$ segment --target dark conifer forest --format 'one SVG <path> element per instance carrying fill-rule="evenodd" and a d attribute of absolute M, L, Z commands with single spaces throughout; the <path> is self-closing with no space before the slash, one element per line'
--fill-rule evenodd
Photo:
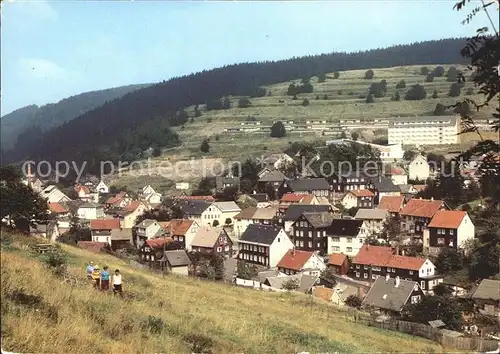
<path fill-rule="evenodd" d="M 465 43 L 465 39 L 443 39 L 353 53 L 335 53 L 293 58 L 287 60 L 236 64 L 175 78 L 132 92 L 85 113 L 77 118 L 47 132 L 36 129 L 28 130 L 16 144 L 16 149 L 2 153 L 3 163 L 11 163 L 26 159 L 54 161 L 58 160 L 87 161 L 87 169 L 98 168 L 100 160 L 130 160 L 140 157 L 142 151 L 150 147 L 155 148 L 177 146 L 180 142 L 179 137 L 169 127 L 181 125 L 188 119 L 184 114 L 179 115 L 183 108 L 193 105 L 215 102 L 227 96 L 234 95 L 254 97 L 263 93 L 261 86 L 345 70 L 379 68 L 405 65 L 466 63 L 459 53 Z"/>

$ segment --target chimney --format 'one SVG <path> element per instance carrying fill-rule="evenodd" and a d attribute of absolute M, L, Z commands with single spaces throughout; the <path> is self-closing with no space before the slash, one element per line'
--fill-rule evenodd
<path fill-rule="evenodd" d="M 388 283 L 390 278 L 390 274 L 388 272 L 385 277 L 386 284 L 387 283 Z"/>
<path fill-rule="evenodd" d="M 400 279 L 399 276 L 396 276 L 395 281 L 395 285 L 396 289 L 398 287 L 400 283 Z"/>
<path fill-rule="evenodd" d="M 325 220 L 324 213 L 322 213 L 320 214 L 321 222 L 325 222 Z"/>

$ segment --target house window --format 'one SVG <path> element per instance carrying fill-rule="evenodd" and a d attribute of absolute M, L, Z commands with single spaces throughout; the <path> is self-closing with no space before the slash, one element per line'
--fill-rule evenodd
<path fill-rule="evenodd" d="M 414 272 L 413 271 L 409 271 L 409 274 L 412 275 L 413 275 Z"/>
<path fill-rule="evenodd" d="M 352 243 L 352 238 L 347 238 L 347 243 Z"/>
<path fill-rule="evenodd" d="M 326 231 L 323 231 L 323 236 L 326 236 Z"/>
<path fill-rule="evenodd" d="M 317 243 L 317 248 L 320 248 L 321 246 L 320 242 Z"/>
<path fill-rule="evenodd" d="M 352 247 L 347 247 L 346 250 L 346 252 L 352 252 Z"/>
<path fill-rule="evenodd" d="M 308 234 L 309 237 L 312 238 L 312 231 L 309 231 Z"/>
<path fill-rule="evenodd" d="M 338 237 L 332 237 L 332 242 L 340 242 L 340 238 Z"/>
<path fill-rule="evenodd" d="M 217 247 L 216 251 L 217 249 L 217 252 L 222 252 L 222 248 L 221 247 Z"/>
<path fill-rule="evenodd" d="M 449 230 L 449 234 L 451 235 L 454 235 L 454 230 Z"/>
<path fill-rule="evenodd" d="M 299 246 L 299 241 L 297 240 L 295 240 L 295 246 L 299 247 L 297 246 Z"/>
<path fill-rule="evenodd" d="M 418 303 L 420 300 L 420 295 L 414 295 L 416 296 L 412 296 L 411 299 L 411 303 L 414 304 Z"/>
<path fill-rule="evenodd" d="M 303 247 L 304 244 L 303 241 L 300 241 L 300 247 Z"/>
<path fill-rule="evenodd" d="M 358 272 L 356 272 L 356 277 L 359 278 L 360 277 L 360 273 Z"/>
<path fill-rule="evenodd" d="M 333 252 L 339 252 L 340 251 L 340 247 L 338 246 L 333 246 L 332 249 Z"/>
<path fill-rule="evenodd" d="M 438 245 L 444 245 L 445 243 L 445 239 L 443 238 L 438 238 L 437 241 Z"/>
<path fill-rule="evenodd" d="M 303 237 L 304 236 L 304 232 L 302 231 L 300 231 L 300 237 Z"/>
<path fill-rule="evenodd" d="M 312 248 L 312 241 L 309 241 L 308 243 L 308 247 L 311 248 Z"/>
<path fill-rule="evenodd" d="M 367 279 L 368 278 L 368 274 L 366 273 L 363 274 L 364 279 Z"/>
<path fill-rule="evenodd" d="M 360 265 L 358 264 L 356 264 L 356 269 L 360 269 Z"/>
<path fill-rule="evenodd" d="M 425 281 L 421 281 L 421 287 L 424 291 L 425 289 Z"/>
<path fill-rule="evenodd" d="M 299 236 L 299 231 L 297 230 L 295 230 L 295 236 L 299 237 L 297 236 Z"/>

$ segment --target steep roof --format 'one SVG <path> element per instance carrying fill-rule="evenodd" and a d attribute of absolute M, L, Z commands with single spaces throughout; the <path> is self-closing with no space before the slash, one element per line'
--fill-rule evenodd
<path fill-rule="evenodd" d="M 467 211 L 460 211 L 452 210 L 454 211 L 446 210 L 438 210 L 434 215 L 429 223 L 428 227 L 445 228 L 455 229 L 459 227 L 462 221 L 467 215 Z"/>
<path fill-rule="evenodd" d="M 320 286 L 317 286 L 313 288 L 313 296 L 321 299 L 325 301 L 330 302 L 333 296 L 334 292 L 334 290 L 332 289 Z"/>
<path fill-rule="evenodd" d="M 84 241 L 78 241 L 77 246 L 81 248 L 91 252 L 96 253 L 100 252 L 100 250 L 106 246 L 106 243 L 102 242 Z"/>
<path fill-rule="evenodd" d="M 184 250 L 173 250 L 171 251 L 165 251 L 165 257 L 168 262 L 172 267 L 181 266 L 187 266 L 191 264 L 191 262 L 187 254 Z"/>
<path fill-rule="evenodd" d="M 261 220 L 272 220 L 276 215 L 278 207 L 267 207 L 265 208 L 257 208 L 252 218 L 252 219 Z"/>
<path fill-rule="evenodd" d="M 500 280 L 483 279 L 479 285 L 476 289 L 472 296 L 473 299 L 478 299 L 491 300 L 500 301 Z"/>
<path fill-rule="evenodd" d="M 131 212 L 135 211 L 142 203 L 141 201 L 133 201 L 131 202 L 123 208 L 125 211 L 130 213 Z"/>
<path fill-rule="evenodd" d="M 332 222 L 334 218 L 334 216 L 328 212 L 303 212 L 302 214 L 307 221 L 316 229 L 321 228 L 325 228 L 331 225 Z"/>
<path fill-rule="evenodd" d="M 89 194 L 90 192 L 89 188 L 87 186 L 81 185 L 77 185 L 75 188 L 75 189 L 78 194 L 81 190 L 82 191 L 86 194 Z"/>
<path fill-rule="evenodd" d="M 202 200 L 182 200 L 175 204 L 185 213 L 189 215 L 200 215 L 207 209 L 212 205 L 212 204 L 213 203 Z"/>
<path fill-rule="evenodd" d="M 305 212 L 329 212 L 332 208 L 328 205 L 320 205 L 298 204 L 291 204 L 287 209 L 283 217 L 283 220 L 288 221 L 295 221 L 300 218 L 301 215 Z"/>
<path fill-rule="evenodd" d="M 164 244 L 166 243 L 168 244 L 173 242 L 173 239 L 170 237 L 164 237 L 166 238 L 161 237 L 159 238 L 158 238 L 147 240 L 145 242 L 148 246 L 154 249 L 157 248 L 163 248 Z"/>
<path fill-rule="evenodd" d="M 134 226 L 136 227 L 143 228 L 147 228 L 152 225 L 158 223 L 156 220 L 152 219 L 145 219 L 138 224 Z"/>
<path fill-rule="evenodd" d="M 225 201 L 223 202 L 215 202 L 214 205 L 218 207 L 222 212 L 237 212 L 241 211 L 241 208 L 233 201 Z"/>
<path fill-rule="evenodd" d="M 48 203 L 48 208 L 50 212 L 55 213 L 65 213 L 69 212 L 69 209 L 67 207 L 60 203 Z"/>
<path fill-rule="evenodd" d="M 296 279 L 299 283 L 299 288 L 296 290 L 299 292 L 308 292 L 314 285 L 319 278 L 319 277 L 307 275 L 301 273 L 296 275 L 286 276 L 282 276 L 268 277 L 265 282 L 270 286 L 276 289 L 282 289 L 283 285 L 289 280 Z"/>
<path fill-rule="evenodd" d="M 289 193 L 285 193 L 280 200 L 280 202 L 284 202 L 297 203 L 301 201 L 304 197 L 304 195 L 303 194 Z"/>
<path fill-rule="evenodd" d="M 119 202 L 126 197 L 126 192 L 122 191 L 117 194 L 113 196 L 112 196 L 106 200 L 106 204 L 115 204 Z"/>
<path fill-rule="evenodd" d="M 240 220 L 243 219 L 251 219 L 254 215 L 257 209 L 256 207 L 251 207 L 244 209 L 232 218 L 235 219 Z"/>
<path fill-rule="evenodd" d="M 128 228 L 126 229 L 115 229 L 111 230 L 111 241 L 125 240 L 132 241 L 132 229 Z"/>
<path fill-rule="evenodd" d="M 278 268 L 283 268 L 295 270 L 300 271 L 311 257 L 314 256 L 314 252 L 303 251 L 299 250 L 288 250 L 287 252 L 279 262 L 277 265 Z"/>
<path fill-rule="evenodd" d="M 391 178 L 379 176 L 378 178 L 374 178 L 371 180 L 375 190 L 376 190 L 380 193 L 396 192 L 400 192 L 400 188 L 396 185 L 393 183 Z"/>
<path fill-rule="evenodd" d="M 359 198 L 360 197 L 374 197 L 374 193 L 367 189 L 360 189 L 356 190 L 351 190 L 346 193 L 352 193 L 355 197 Z"/>
<path fill-rule="evenodd" d="M 333 219 L 332 223 L 328 229 L 327 234 L 337 236 L 351 237 L 355 237 L 359 234 L 361 227 L 363 223 L 363 220 L 345 219 Z"/>
<path fill-rule="evenodd" d="M 375 281 L 361 304 L 369 306 L 400 312 L 407 302 L 411 294 L 418 285 L 417 282 L 400 279 L 398 287 L 395 287 L 395 278 L 390 278 L 387 282 L 385 277 L 378 277 Z"/>
<path fill-rule="evenodd" d="M 271 225 L 250 224 L 241 236 L 239 242 L 249 242 L 270 245 L 273 243 L 276 237 L 283 228 Z"/>
<path fill-rule="evenodd" d="M 427 259 L 416 257 L 402 256 L 398 255 L 393 255 L 386 264 L 387 267 L 412 270 L 417 271 L 422 267 L 426 260 Z"/>
<path fill-rule="evenodd" d="M 118 219 L 96 219 L 90 221 L 90 226 L 91 230 L 106 230 L 119 229 L 120 227 L 120 220 Z"/>
<path fill-rule="evenodd" d="M 355 219 L 364 220 L 384 220 L 388 215 L 388 211 L 384 209 L 367 209 L 361 208 L 363 209 L 358 209 L 358 210 L 355 216 Z"/>
<path fill-rule="evenodd" d="M 288 184 L 292 191 L 296 192 L 300 191 L 301 192 L 305 192 L 317 190 L 329 190 L 330 186 L 326 179 L 322 178 L 312 178 L 308 179 L 287 180 L 286 183 Z"/>
<path fill-rule="evenodd" d="M 223 232 L 226 233 L 222 227 L 201 227 L 198 231 L 193 240 L 191 246 L 198 247 L 213 248 L 221 233 Z"/>
<path fill-rule="evenodd" d="M 100 204 L 91 202 L 87 202 L 79 206 L 79 208 L 98 208 L 103 207 Z"/>
<path fill-rule="evenodd" d="M 273 171 L 268 171 L 264 172 L 262 176 L 259 178 L 259 182 L 280 182 L 288 178 L 284 174 L 278 170 L 271 170 Z"/>
<path fill-rule="evenodd" d="M 393 213 L 399 213 L 402 207 L 404 200 L 404 196 L 384 196 L 380 199 L 378 208 L 381 209 L 385 209 L 390 212 Z"/>
<path fill-rule="evenodd" d="M 328 264 L 331 265 L 341 266 L 347 260 L 347 256 L 343 254 L 337 253 L 333 253 L 328 256 Z"/>
<path fill-rule="evenodd" d="M 404 256 L 394 255 L 392 249 L 389 247 L 367 245 L 363 245 L 353 261 L 354 264 L 359 264 L 388 267 L 402 269 L 417 271 L 422 267 L 426 260 L 425 258 Z"/>
<path fill-rule="evenodd" d="M 437 211 L 444 205 L 444 202 L 440 200 L 413 199 L 412 199 L 411 199 L 405 207 L 401 210 L 400 214 L 403 215 L 413 216 L 420 217 L 432 218 Z"/>
<path fill-rule="evenodd" d="M 169 224 L 169 227 L 171 227 L 172 233 L 172 235 L 180 236 L 184 236 L 195 221 L 194 220 L 184 219 L 172 219 Z"/>

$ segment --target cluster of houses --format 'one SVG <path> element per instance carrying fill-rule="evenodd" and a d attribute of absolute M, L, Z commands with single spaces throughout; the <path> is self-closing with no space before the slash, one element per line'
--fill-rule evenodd
<path fill-rule="evenodd" d="M 70 213 L 75 212 L 81 224 L 88 225 L 93 241 L 81 242 L 81 247 L 96 249 L 108 245 L 114 250 L 133 246 L 138 250 L 140 261 L 154 268 L 168 269 L 172 273 L 188 275 L 192 269 L 188 252 L 196 252 L 203 256 L 220 255 L 227 259 L 232 258 L 255 266 L 259 272 L 253 280 L 239 278 L 233 269 L 235 284 L 283 291 L 284 284 L 292 280 L 298 285 L 297 290 L 343 305 L 348 295 L 357 295 L 363 298 L 363 304 L 375 307 L 388 312 L 397 313 L 409 302 L 416 302 L 428 294 L 432 294 L 435 286 L 443 282 L 443 274 L 439 274 L 429 256 L 436 255 L 444 248 L 461 249 L 466 241 L 475 238 L 475 226 L 466 211 L 451 210 L 445 201 L 417 198 L 418 186 L 407 185 L 407 176 L 404 170 L 395 168 L 389 176 L 370 177 L 362 171 L 325 178 L 311 176 L 306 178 L 288 179 L 279 168 L 291 158 L 280 153 L 269 157 L 267 165 L 258 173 L 257 191 L 251 196 L 255 202 L 252 206 L 241 209 L 235 201 L 218 201 L 214 196 L 194 196 L 180 195 L 170 200 L 170 207 L 181 211 L 182 217 L 166 221 L 145 219 L 136 224 L 137 217 L 166 201 L 149 185 L 139 190 L 135 198 L 125 191 L 110 195 L 108 186 L 102 181 L 85 181 L 75 187 L 77 200 L 71 200 L 53 185 L 39 190 L 46 199 L 60 234 L 70 227 Z M 424 180 L 429 176 L 427 161 L 419 155 L 410 164 L 411 172 Z M 240 189 L 239 177 L 217 177 L 214 195 L 228 188 Z M 383 234 L 389 222 L 397 222 L 401 231 L 397 242 L 391 242 Z M 423 249 L 423 258 L 405 255 L 405 244 L 420 244 Z M 345 209 L 357 208 L 354 216 L 345 214 Z M 498 306 L 487 311 L 500 314 Z M 331 276 L 327 280 L 323 275 L 327 268 Z M 266 192 L 274 189 L 274 199 Z M 376 240 L 378 246 L 370 244 L 369 240 Z"/>

